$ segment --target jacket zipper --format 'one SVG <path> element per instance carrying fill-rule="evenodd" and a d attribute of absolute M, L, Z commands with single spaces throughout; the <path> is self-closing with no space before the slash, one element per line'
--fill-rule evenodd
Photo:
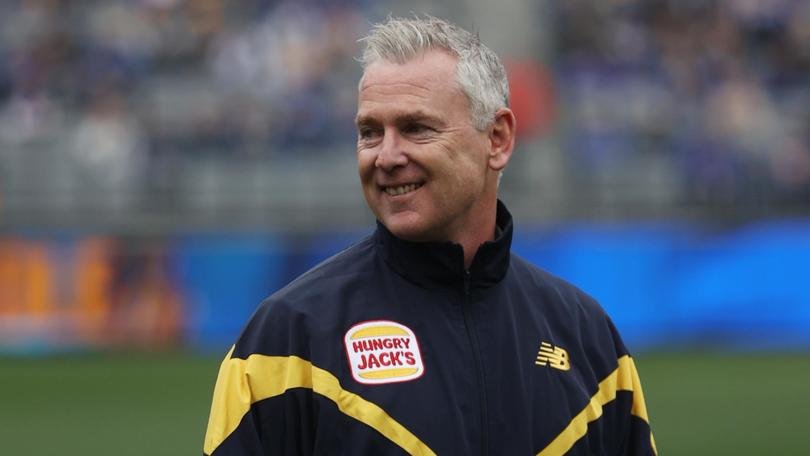
<path fill-rule="evenodd" d="M 466 332 L 471 346 L 472 350 L 476 373 L 476 378 L 479 394 L 480 415 L 481 421 L 481 455 L 486 456 L 488 453 L 488 445 L 489 443 L 486 389 L 484 383 L 484 371 L 480 353 L 480 347 L 478 338 L 473 328 L 473 321 L 470 294 L 470 272 L 465 270 L 464 275 L 464 301 L 462 306 Z"/>

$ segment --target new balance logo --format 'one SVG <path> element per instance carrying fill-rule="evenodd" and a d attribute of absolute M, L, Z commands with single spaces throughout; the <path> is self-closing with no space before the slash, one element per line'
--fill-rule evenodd
<path fill-rule="evenodd" d="M 564 371 L 567 371 L 571 368 L 567 351 L 562 348 L 553 346 L 546 342 L 541 342 L 540 348 L 537 355 L 535 364 L 541 366 L 547 366 Z"/>

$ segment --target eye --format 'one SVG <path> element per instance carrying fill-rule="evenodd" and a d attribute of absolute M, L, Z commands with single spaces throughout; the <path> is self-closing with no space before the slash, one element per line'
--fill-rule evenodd
<path fill-rule="evenodd" d="M 358 128 L 358 139 L 363 140 L 371 140 L 377 138 L 379 135 L 379 130 L 374 128 L 362 126 Z"/>
<path fill-rule="evenodd" d="M 402 129 L 403 134 L 410 135 L 420 136 L 421 135 L 426 135 L 432 132 L 434 130 L 424 124 L 413 122 L 404 125 Z"/>

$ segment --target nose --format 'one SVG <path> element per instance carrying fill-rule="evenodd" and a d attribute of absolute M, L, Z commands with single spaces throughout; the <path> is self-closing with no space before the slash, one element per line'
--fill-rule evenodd
<path fill-rule="evenodd" d="M 385 171 L 391 171 L 397 167 L 405 166 L 408 162 L 408 158 L 406 153 L 403 148 L 405 143 L 400 136 L 394 131 L 386 131 L 381 142 L 379 152 L 376 158 L 375 166 Z"/>

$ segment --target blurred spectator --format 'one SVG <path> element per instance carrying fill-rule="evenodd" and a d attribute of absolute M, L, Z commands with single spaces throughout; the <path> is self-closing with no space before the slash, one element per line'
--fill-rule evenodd
<path fill-rule="evenodd" d="M 576 172 L 593 173 L 620 168 L 651 152 L 671 154 L 679 167 L 685 202 L 719 204 L 734 207 L 788 202 L 808 204 L 806 171 L 810 104 L 810 55 L 807 51 L 810 40 L 810 7 L 802 1 L 697 1 L 681 2 L 672 0 L 604 2 L 583 0 L 559 3 L 558 84 L 572 114 L 564 132 Z"/>
<path fill-rule="evenodd" d="M 280 151 L 289 151 L 302 146 L 319 146 L 325 149 L 335 141 L 338 132 L 346 129 L 335 125 L 352 117 L 354 103 L 347 105 L 339 102 L 341 95 L 336 88 L 346 86 L 345 79 L 356 77 L 355 70 L 344 63 L 351 60 L 360 23 L 357 13 L 338 2 L 325 2 L 326 6 L 315 8 L 308 2 L 280 1 L 254 24 L 225 35 L 214 45 L 210 60 L 212 72 L 224 90 L 257 98 L 263 102 L 269 112 L 265 129 L 269 130 L 271 143 Z"/>
<path fill-rule="evenodd" d="M 137 182 L 145 155 L 143 150 L 144 140 L 137 122 L 126 108 L 126 100 L 115 86 L 99 88 L 92 96 L 86 111 L 75 129 L 71 144 L 71 151 L 84 188 L 94 193 L 101 194 L 107 210 L 123 210 L 131 198 L 137 194 Z"/>

